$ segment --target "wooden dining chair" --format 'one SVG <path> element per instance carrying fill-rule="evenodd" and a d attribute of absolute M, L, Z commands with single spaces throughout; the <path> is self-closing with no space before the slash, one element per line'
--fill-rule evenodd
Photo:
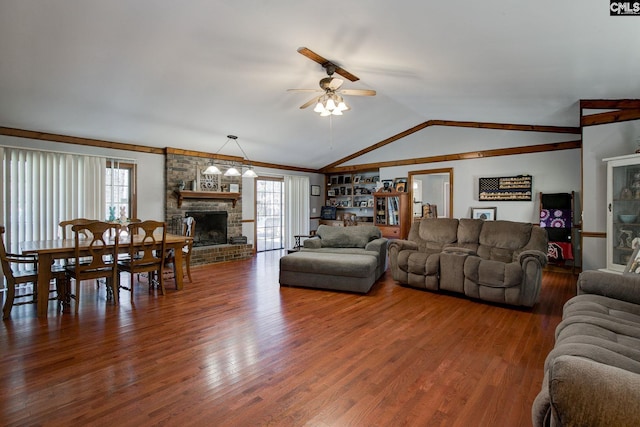
<path fill-rule="evenodd" d="M 187 217 L 183 219 L 182 235 L 191 238 L 187 244 L 182 247 L 183 256 L 186 266 L 186 270 L 189 281 L 192 283 L 191 270 L 190 271 L 192 248 L 193 250 L 193 237 L 195 233 L 196 221 L 193 217 Z M 175 254 L 172 250 L 168 250 L 165 258 L 164 267 L 168 272 L 170 267 L 173 270 L 175 262 Z"/>
<path fill-rule="evenodd" d="M 3 319 L 9 319 L 13 306 L 27 304 L 35 304 L 37 301 L 37 284 L 38 280 L 37 261 L 37 256 L 7 253 L 4 241 L 5 226 L 0 226 L 0 256 L 3 273 L 7 283 L 6 294 L 3 310 Z M 66 277 L 63 270 L 52 270 L 52 277 L 55 281 L 55 287 L 52 291 L 58 295 L 48 298 L 51 300 L 58 300 L 60 304 L 64 300 L 63 293 L 64 295 Z M 21 292 L 16 295 L 16 289 L 20 288 L 23 289 L 30 283 L 32 291 L 27 293 Z M 16 299 L 21 300 L 16 303 Z"/>
<path fill-rule="evenodd" d="M 119 240 L 118 225 L 100 221 L 95 221 L 84 224 L 77 224 L 72 226 L 75 241 L 74 250 L 74 262 L 65 267 L 68 279 L 75 279 L 75 291 L 71 294 L 70 287 L 70 281 L 66 293 L 67 299 L 75 299 L 75 312 L 78 312 L 80 297 L 80 285 L 82 281 L 104 278 L 106 279 L 107 299 L 113 298 L 115 306 L 119 303 L 117 288 L 117 256 L 119 249 Z M 87 234 L 90 238 L 84 238 Z"/>
<path fill-rule="evenodd" d="M 72 229 L 71 231 L 72 226 L 80 224 L 85 224 L 98 221 L 94 219 L 95 220 L 84 218 L 74 218 L 76 219 L 65 220 L 59 222 L 59 226 L 61 230 L 61 238 L 63 239 L 72 238 L 73 234 Z M 84 236 L 88 238 L 90 236 L 86 235 Z"/>
<path fill-rule="evenodd" d="M 133 223 L 128 225 L 129 242 L 128 259 L 118 260 L 118 270 L 130 273 L 130 282 L 128 287 L 118 283 L 118 289 L 122 288 L 131 292 L 131 298 L 133 301 L 134 287 L 134 274 L 144 273 L 148 273 L 149 289 L 151 290 L 154 282 L 153 278 L 157 276 L 157 282 L 162 294 L 165 295 L 165 290 L 163 278 L 161 273 L 163 264 L 163 258 L 166 251 L 166 224 L 163 222 L 151 220 Z"/>

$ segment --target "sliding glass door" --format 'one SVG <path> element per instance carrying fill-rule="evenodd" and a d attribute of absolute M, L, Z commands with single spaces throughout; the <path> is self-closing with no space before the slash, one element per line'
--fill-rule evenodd
<path fill-rule="evenodd" d="M 282 179 L 270 179 L 258 178 L 256 182 L 256 250 L 259 252 L 271 250 L 278 250 L 284 248 L 284 183 Z"/>

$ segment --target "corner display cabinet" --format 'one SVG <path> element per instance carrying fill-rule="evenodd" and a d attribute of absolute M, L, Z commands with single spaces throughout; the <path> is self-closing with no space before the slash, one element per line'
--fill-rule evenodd
<path fill-rule="evenodd" d="M 411 222 L 409 207 L 409 193 L 403 192 L 378 192 L 374 194 L 374 224 L 380 229 L 383 236 L 389 238 L 406 239 L 408 235 Z"/>
<path fill-rule="evenodd" d="M 607 164 L 607 270 L 618 272 L 623 272 L 636 247 L 640 242 L 640 154 L 634 154 L 619 157 L 603 159 Z"/>

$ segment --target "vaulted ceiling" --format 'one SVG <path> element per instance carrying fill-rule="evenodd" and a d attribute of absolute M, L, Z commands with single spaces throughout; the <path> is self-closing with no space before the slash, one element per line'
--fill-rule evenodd
<path fill-rule="evenodd" d="M 557 126 L 579 126 L 579 99 L 640 98 L 640 16 L 609 17 L 609 4 L 601 0 L 452 2 L 367 0 L 330 3 L 305 0 L 286 2 L 259 0 L 111 0 L 0 0 L 0 126 L 156 147 L 173 147 L 214 153 L 225 143 L 227 134 L 235 134 L 251 160 L 317 169 L 431 119 Z M 313 94 L 286 92 L 290 88 L 315 88 L 326 74 L 321 66 L 296 52 L 303 45 L 359 76 L 359 82 L 345 81 L 344 89 L 376 89 L 376 97 L 348 97 L 352 109 L 339 117 L 320 117 L 310 109 L 299 109 Z M 227 145 L 228 155 L 240 155 Z M 421 138 L 419 132 L 407 138 Z"/>

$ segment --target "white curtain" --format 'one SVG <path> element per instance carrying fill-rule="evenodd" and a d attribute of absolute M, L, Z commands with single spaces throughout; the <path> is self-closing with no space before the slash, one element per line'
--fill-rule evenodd
<path fill-rule="evenodd" d="M 285 225 L 284 229 L 285 247 L 290 248 L 294 246 L 294 235 L 309 235 L 310 207 L 310 193 L 310 184 L 308 176 L 285 176 Z"/>
<path fill-rule="evenodd" d="M 63 220 L 81 217 L 104 220 L 105 204 L 105 177 L 106 159 L 101 157 L 88 156 L 0 147 L 0 213 L 6 229 L 5 240 L 8 249 L 16 251 L 20 241 L 51 239 L 59 238 L 58 223 Z"/>

